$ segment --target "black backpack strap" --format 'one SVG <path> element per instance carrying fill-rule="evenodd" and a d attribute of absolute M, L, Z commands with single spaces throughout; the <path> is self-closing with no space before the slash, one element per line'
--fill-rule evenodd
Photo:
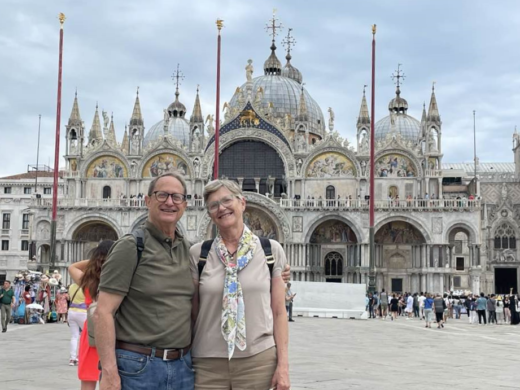
<path fill-rule="evenodd" d="M 264 237 L 259 237 L 260 241 L 266 257 L 266 262 L 268 266 L 270 275 L 272 279 L 272 277 L 275 260 L 275 259 L 272 253 L 272 249 L 271 244 L 269 239 Z"/>
<path fill-rule="evenodd" d="M 212 246 L 214 240 L 212 238 L 211 240 L 207 240 L 203 242 L 201 249 L 201 252 L 199 258 L 198 266 L 199 276 L 199 280 L 201 275 L 206 264 L 207 259 Z"/>
<path fill-rule="evenodd" d="M 136 242 L 137 254 L 137 259 L 136 270 L 139 263 L 140 262 L 145 246 L 145 237 L 144 230 L 140 227 L 136 229 L 131 233 L 134 238 Z"/>

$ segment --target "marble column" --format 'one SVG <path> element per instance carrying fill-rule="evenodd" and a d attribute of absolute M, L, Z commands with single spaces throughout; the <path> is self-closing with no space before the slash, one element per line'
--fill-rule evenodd
<path fill-rule="evenodd" d="M 255 186 L 257 193 L 260 193 L 259 188 L 259 186 L 261 178 L 254 178 L 255 184 Z M 266 194 L 261 194 L 264 195 Z"/>
<path fill-rule="evenodd" d="M 420 275 L 421 282 L 420 283 L 420 290 L 424 292 L 425 291 L 427 290 L 427 286 L 426 279 L 427 281 L 426 274 L 424 274 L 424 273 Z"/>
<path fill-rule="evenodd" d="M 444 293 L 445 289 L 444 291 L 444 274 L 441 273 L 439 278 L 440 288 L 440 292 L 441 294 Z"/>

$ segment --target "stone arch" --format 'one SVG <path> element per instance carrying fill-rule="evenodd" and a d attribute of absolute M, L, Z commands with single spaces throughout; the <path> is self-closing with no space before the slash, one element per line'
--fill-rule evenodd
<path fill-rule="evenodd" d="M 361 231 L 353 221 L 346 217 L 333 212 L 329 212 L 324 215 L 320 215 L 310 222 L 309 227 L 305 234 L 305 243 L 310 243 L 312 235 L 318 226 L 325 222 L 330 221 L 338 221 L 343 223 L 349 226 L 356 238 L 358 243 L 364 242 L 365 238 Z"/>
<path fill-rule="evenodd" d="M 118 238 L 124 235 L 124 233 L 121 229 L 118 222 L 112 218 L 107 215 L 103 214 L 99 214 L 95 213 L 80 218 L 75 220 L 67 225 L 64 230 L 65 234 L 65 239 L 72 240 L 75 232 L 80 227 L 85 224 L 90 223 L 101 223 L 107 225 L 112 228 L 115 232 Z"/>
<path fill-rule="evenodd" d="M 426 243 L 432 243 L 431 235 L 429 233 L 427 228 L 419 221 L 409 217 L 405 216 L 390 216 L 377 222 L 375 226 L 375 235 L 382 227 L 390 222 L 407 222 L 419 231 L 422 235 Z"/>
<path fill-rule="evenodd" d="M 260 210 L 268 216 L 274 225 L 278 235 L 277 239 L 280 243 L 289 242 L 291 241 L 292 237 L 289 223 L 284 213 L 280 208 L 278 204 L 267 198 L 265 196 L 254 193 L 245 193 L 244 196 L 246 200 L 246 213 L 249 206 L 253 209 Z M 210 228 L 212 225 L 211 219 L 207 211 L 202 218 L 202 220 L 199 225 L 197 239 L 200 241 L 204 240 L 210 237 Z"/>
<path fill-rule="evenodd" d="M 455 223 L 451 225 L 446 229 L 446 233 L 444 239 L 445 243 L 449 243 L 455 240 L 455 235 L 460 232 L 462 232 L 466 234 L 470 243 L 477 243 L 477 232 L 468 224 L 461 222 L 459 223 Z"/>
<path fill-rule="evenodd" d="M 147 165 L 153 158 L 158 157 L 162 155 L 172 155 L 183 161 L 187 167 L 186 172 L 185 178 L 188 179 L 192 177 L 194 172 L 191 160 L 187 154 L 183 151 L 177 148 L 169 148 L 167 149 L 162 147 L 158 149 L 151 152 L 144 156 L 137 168 L 137 172 L 138 176 L 143 178 L 152 179 L 152 176 L 146 177 L 144 176 L 143 172 Z"/>
<path fill-rule="evenodd" d="M 253 128 L 240 128 L 235 130 L 227 132 L 220 137 L 220 152 L 230 146 L 234 143 L 245 140 L 250 141 L 256 141 L 264 143 L 270 146 L 278 153 L 284 164 L 286 174 L 285 177 L 291 177 L 296 175 L 295 166 L 296 168 L 296 162 L 293 154 L 288 145 L 275 135 L 265 130 Z M 209 177 L 212 171 L 215 155 L 214 148 L 208 148 L 204 154 L 202 170 L 202 177 Z"/>
<path fill-rule="evenodd" d="M 125 174 L 123 175 L 124 179 L 129 177 L 130 168 L 127 160 L 125 156 L 118 152 L 109 150 L 101 150 L 89 157 L 82 165 L 80 173 L 82 177 L 87 177 L 87 174 L 90 167 L 95 161 L 104 157 L 114 158 L 120 161 L 123 165 Z"/>
<path fill-rule="evenodd" d="M 301 176 L 307 176 L 307 171 L 311 163 L 322 154 L 331 153 L 335 153 L 344 156 L 347 160 L 351 162 L 355 171 L 353 177 L 359 177 L 361 174 L 361 167 L 359 163 L 353 153 L 347 149 L 340 147 L 324 147 L 320 148 L 318 147 L 311 153 L 306 157 L 302 165 Z M 345 177 L 343 176 L 337 176 L 340 177 Z"/>

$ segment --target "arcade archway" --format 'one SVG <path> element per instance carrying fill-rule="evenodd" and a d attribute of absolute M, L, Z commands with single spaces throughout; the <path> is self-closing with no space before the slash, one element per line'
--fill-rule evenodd
<path fill-rule="evenodd" d="M 102 240 L 108 240 L 117 241 L 118 236 L 114 228 L 106 223 L 99 221 L 90 221 L 79 226 L 74 232 L 72 236 L 72 243 L 76 248 L 77 252 L 79 249 L 80 254 L 83 258 L 87 258 L 91 250 L 97 246 Z"/>

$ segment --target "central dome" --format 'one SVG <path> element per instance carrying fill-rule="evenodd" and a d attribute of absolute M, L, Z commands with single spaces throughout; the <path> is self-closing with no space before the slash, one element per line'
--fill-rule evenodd
<path fill-rule="evenodd" d="M 179 117 L 170 117 L 168 123 L 168 134 L 172 135 L 176 139 L 180 141 L 184 146 L 189 147 L 189 141 L 190 129 L 189 124 L 186 119 Z M 143 147 L 146 147 L 150 143 L 156 140 L 161 138 L 164 134 L 164 120 L 161 121 L 152 126 L 146 135 L 143 141 Z"/>
<path fill-rule="evenodd" d="M 273 103 L 274 118 L 285 118 L 286 114 L 290 114 L 293 119 L 296 119 L 298 112 L 298 106 L 302 89 L 302 85 L 290 78 L 274 74 L 258 76 L 252 80 L 253 84 L 253 93 L 255 93 L 261 86 L 263 90 L 262 109 L 267 109 L 270 102 Z M 309 131 L 321 136 L 325 136 L 325 122 L 323 114 L 320 107 L 310 95 L 304 87 L 303 91 L 305 99 L 308 116 Z M 242 109 L 244 107 L 238 107 L 238 97 L 235 95 L 230 102 L 230 107 Z M 241 86 L 242 91 L 246 90 L 246 83 Z"/>
<path fill-rule="evenodd" d="M 406 114 L 392 114 L 376 122 L 375 127 L 375 136 L 376 140 L 384 140 L 389 133 L 399 133 L 403 139 L 417 142 L 421 135 L 421 125 L 419 121 L 412 117 Z"/>

